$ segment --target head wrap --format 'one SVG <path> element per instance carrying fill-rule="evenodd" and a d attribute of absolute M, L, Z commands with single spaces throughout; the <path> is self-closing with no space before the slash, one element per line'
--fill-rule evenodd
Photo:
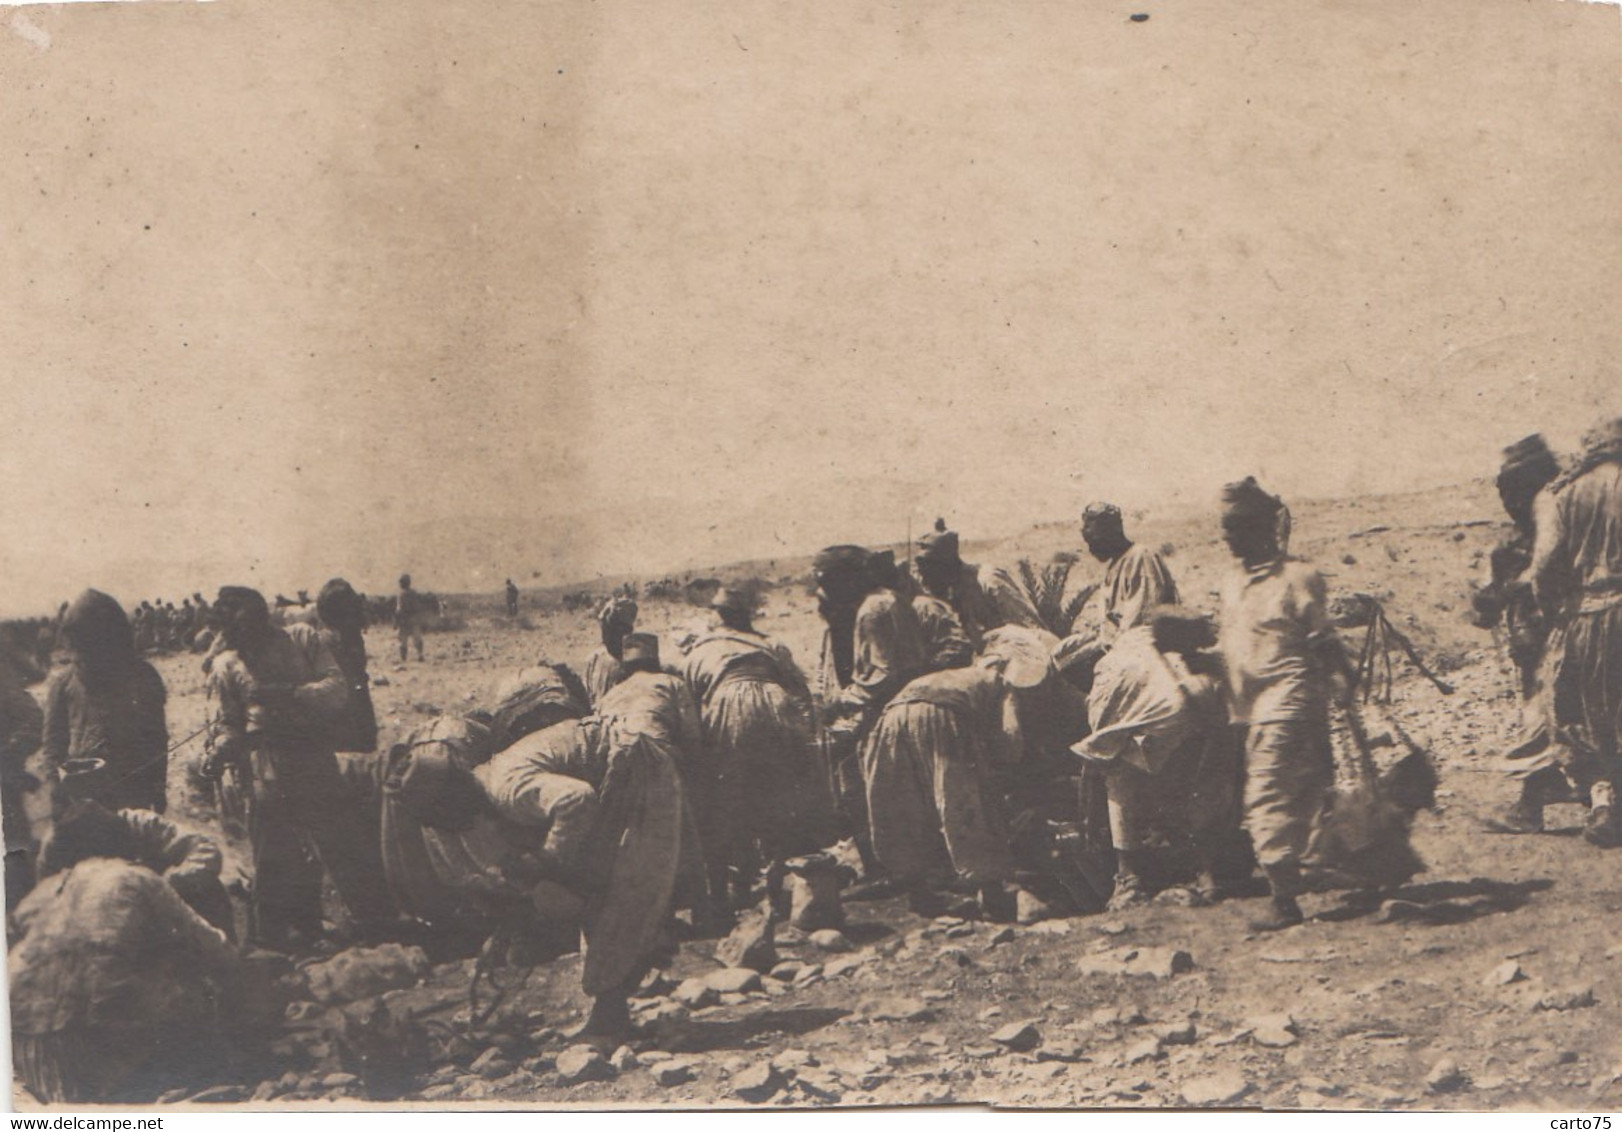
<path fill-rule="evenodd" d="M 711 608 L 753 615 L 756 607 L 756 601 L 741 588 L 722 586 L 710 601 Z"/>
<path fill-rule="evenodd" d="M 252 588 L 239 586 L 223 586 L 218 591 L 215 606 L 221 613 L 240 611 L 262 611 L 267 617 L 269 610 L 268 604 L 262 594 Z"/>
<path fill-rule="evenodd" d="M 333 578 L 324 585 L 316 600 L 316 612 L 323 624 L 333 629 L 360 628 L 364 626 L 364 602 L 347 581 L 341 578 Z"/>
<path fill-rule="evenodd" d="M 627 635 L 623 642 L 621 660 L 627 664 L 633 661 L 649 661 L 656 665 L 659 661 L 659 641 L 656 635 L 648 633 L 632 633 Z"/>
<path fill-rule="evenodd" d="M 925 533 L 918 541 L 919 551 L 915 559 L 921 563 L 955 563 L 960 561 L 959 550 L 959 537 L 956 532 L 948 530 L 943 518 L 938 518 L 932 531 Z"/>
<path fill-rule="evenodd" d="M 1086 506 L 1082 514 L 1083 527 L 1094 529 L 1109 528 L 1121 529 L 1122 525 L 1122 512 L 1118 506 L 1110 502 L 1096 501 Z"/>
<path fill-rule="evenodd" d="M 1254 477 L 1250 476 L 1243 480 L 1227 484 L 1222 490 L 1224 516 L 1239 519 L 1262 519 L 1275 520 L 1283 509 L 1282 500 L 1262 489 Z"/>
<path fill-rule="evenodd" d="M 1583 437 L 1583 459 L 1586 464 L 1593 466 L 1603 462 L 1622 459 L 1622 416 L 1594 426 Z"/>
<path fill-rule="evenodd" d="M 399 579 L 399 586 L 402 588 L 410 588 L 412 581 L 410 574 L 402 574 Z"/>
<path fill-rule="evenodd" d="M 1215 627 L 1210 616 L 1174 606 L 1159 606 L 1148 612 L 1147 616 L 1156 648 L 1163 652 L 1174 652 L 1193 651 L 1212 647 L 1218 642 Z"/>
<path fill-rule="evenodd" d="M 869 556 L 867 550 L 861 546 L 842 544 L 828 547 L 817 554 L 813 562 L 813 569 L 819 575 L 850 573 L 857 573 L 865 568 Z"/>
<path fill-rule="evenodd" d="M 605 601 L 597 610 L 597 619 L 603 626 L 611 625 L 620 626 L 628 629 L 635 625 L 639 612 L 637 601 L 625 595 L 614 595 Z"/>
<path fill-rule="evenodd" d="M 64 643 L 82 658 L 94 664 L 133 659 L 135 655 L 134 633 L 128 618 L 116 600 L 100 591 L 88 588 L 69 606 L 63 618 L 61 632 Z"/>

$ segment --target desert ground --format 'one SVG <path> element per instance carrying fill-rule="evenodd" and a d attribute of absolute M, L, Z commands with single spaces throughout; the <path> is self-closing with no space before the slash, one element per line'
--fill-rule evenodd
<path fill-rule="evenodd" d="M 568 1055 L 564 1033 L 584 1016 L 576 956 L 536 969 L 482 1025 L 470 1025 L 471 954 L 440 956 L 420 982 L 386 991 L 381 1000 L 414 1033 L 420 1059 L 404 1068 L 395 1103 L 679 1107 L 986 1103 L 1030 1107 L 1243 1107 L 1326 1109 L 1577 1109 L 1613 1101 L 1622 1062 L 1614 1037 L 1622 991 L 1622 951 L 1608 920 L 1622 905 L 1614 858 L 1576 837 L 1580 811 L 1554 806 L 1548 835 L 1520 837 L 1486 835 L 1480 819 L 1513 792 L 1497 765 L 1519 726 L 1510 667 L 1492 636 L 1467 624 L 1468 592 L 1501 528 L 1491 485 L 1297 505 L 1293 551 L 1325 569 L 1334 594 L 1373 593 L 1457 692 L 1446 697 L 1401 661 L 1391 716 L 1433 755 L 1442 774 L 1436 810 L 1419 814 L 1413 835 L 1429 870 L 1376 905 L 1325 893 L 1309 898 L 1307 924 L 1269 937 L 1247 934 L 1257 897 L 1200 909 L 1165 905 L 1016 926 L 919 919 L 897 899 L 847 903 L 846 950 L 825 950 L 785 924 L 776 935 L 781 964 L 765 978 L 722 968 L 711 940 L 691 939 L 634 1004 L 643 1035 L 601 1060 Z M 525 594 L 521 623 L 507 622 L 496 595 L 453 597 L 447 607 L 462 628 L 430 635 L 428 663 L 397 664 L 387 628 L 368 634 L 384 744 L 435 714 L 488 706 L 503 675 L 540 657 L 579 664 L 596 640 L 588 613 L 562 610 L 556 594 Z M 315 1002 L 296 972 L 280 981 L 291 997 L 271 1076 L 190 1084 L 168 1100 L 343 1105 L 364 1103 L 368 1087 L 352 1045 L 337 1037 L 356 1004 Z M 1209 516 L 1129 519 L 1129 534 L 1167 549 L 1187 603 L 1208 608 L 1226 559 Z M 774 581 L 760 628 L 785 640 L 810 668 L 820 635 L 800 559 L 714 570 L 721 577 L 767 572 Z M 179 740 L 201 725 L 207 705 L 197 657 L 172 656 L 158 662 L 170 688 L 171 734 Z M 971 560 L 1041 563 L 1077 545 L 1070 523 L 1051 523 L 1001 543 L 968 545 Z M 172 759 L 174 815 L 205 826 L 216 822 L 207 799 L 186 777 L 195 741 Z M 643 625 L 664 634 L 701 613 L 680 599 L 644 601 Z M 1073 581 L 1096 580 L 1097 564 L 1083 558 Z"/>

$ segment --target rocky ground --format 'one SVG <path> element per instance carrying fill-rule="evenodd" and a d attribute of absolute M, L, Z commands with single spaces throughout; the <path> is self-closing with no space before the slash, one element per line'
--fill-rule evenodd
<path fill-rule="evenodd" d="M 1207 910 L 1165 905 L 1015 927 L 918 918 L 894 900 L 848 904 L 844 932 L 814 939 L 782 927 L 768 975 L 720 966 L 711 941 L 691 940 L 634 1004 L 643 1036 L 615 1051 L 574 1048 L 562 1034 L 583 1017 L 576 957 L 536 969 L 483 1027 L 469 1024 L 470 961 L 400 958 L 360 1005 L 321 1001 L 307 986 L 288 1008 L 274 1076 L 176 1092 L 174 1099 L 352 1105 L 366 1093 L 363 1026 L 403 1026 L 422 1059 L 394 1069 L 404 1100 L 583 1106 L 795 1106 L 981 1103 L 1046 1107 L 1249 1106 L 1320 1109 L 1584 1109 L 1622 1096 L 1622 1056 L 1614 1037 L 1622 999 L 1622 951 L 1609 922 L 1622 905 L 1616 858 L 1581 841 L 1576 808 L 1551 808 L 1551 833 L 1533 838 L 1485 835 L 1480 818 L 1512 793 L 1496 766 L 1518 725 L 1510 673 L 1490 636 L 1465 624 L 1469 579 L 1484 575 L 1483 556 L 1500 533 L 1490 487 L 1475 485 L 1446 492 L 1298 506 L 1295 551 L 1322 565 L 1336 593 L 1373 592 L 1457 691 L 1446 697 L 1399 662 L 1393 717 L 1434 755 L 1443 777 L 1436 811 L 1418 816 L 1414 840 L 1430 869 L 1382 902 L 1357 904 L 1330 893 L 1307 900 L 1308 924 L 1270 937 L 1247 933 L 1260 899 L 1239 897 Z M 466 630 L 430 637 L 430 663 L 394 664 L 386 632 L 370 638 L 386 740 L 435 713 L 486 704 L 503 673 L 542 654 L 579 663 L 596 635 L 585 615 L 529 610 L 527 630 L 473 611 Z M 1225 561 L 1209 516 L 1130 523 L 1131 534 L 1168 547 L 1187 602 L 1208 607 Z M 772 591 L 763 623 L 811 664 L 818 632 L 807 595 L 787 586 Z M 194 657 L 166 659 L 173 736 L 186 736 L 203 718 L 202 680 Z M 1074 547 L 1074 532 L 1057 524 L 976 551 L 1005 562 Z M 680 603 L 648 603 L 643 623 L 661 632 L 695 615 Z M 177 755 L 175 790 L 194 820 L 209 820 L 182 771 Z"/>

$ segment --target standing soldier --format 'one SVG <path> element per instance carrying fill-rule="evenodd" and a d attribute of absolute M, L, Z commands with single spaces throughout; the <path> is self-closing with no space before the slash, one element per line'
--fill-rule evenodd
<path fill-rule="evenodd" d="M 516 619 L 519 611 L 519 591 L 512 579 L 508 578 L 505 583 L 505 592 L 507 615 L 510 619 Z"/>
<path fill-rule="evenodd" d="M 926 593 L 947 604 L 956 615 L 958 626 L 974 652 L 980 651 L 985 634 L 1008 623 L 1030 629 L 1044 629 L 1041 617 L 1027 596 L 1004 569 L 964 562 L 960 556 L 958 534 L 947 529 L 944 519 L 937 519 L 934 530 L 920 538 L 914 564 L 920 584 Z M 943 628 L 936 633 L 937 639 L 951 636 L 950 631 Z"/>
<path fill-rule="evenodd" d="M 894 588 L 894 563 L 891 554 L 872 554 L 858 546 L 842 545 L 825 548 L 814 561 L 818 605 L 825 627 L 817 694 L 832 788 L 845 834 L 854 838 L 869 872 L 876 868 L 871 845 L 865 784 L 860 763 L 862 744 L 890 698 L 926 667 L 925 642 L 913 608 Z"/>
<path fill-rule="evenodd" d="M 369 875 L 336 758 L 334 735 L 348 699 L 343 672 L 313 625 L 295 624 L 284 629 L 273 625 L 264 597 L 250 588 L 222 587 L 214 608 L 225 648 L 213 658 L 208 680 L 212 710 L 206 772 L 216 777 L 228 771 L 244 780 L 250 799 L 248 822 L 253 862 L 252 910 L 254 942 L 297 951 L 314 943 L 322 932 L 321 887 L 306 864 L 312 850 L 360 927 L 374 927 L 382 915 L 380 892 Z"/>
<path fill-rule="evenodd" d="M 1569 784 L 1550 750 L 1548 721 L 1540 674 L 1548 630 L 1533 593 L 1529 572 L 1535 540 L 1534 500 L 1559 473 L 1559 463 L 1541 435 L 1531 435 L 1505 449 L 1497 483 L 1499 497 L 1513 525 L 1511 534 L 1492 551 L 1490 582 L 1473 595 L 1474 623 L 1485 630 L 1504 625 L 1509 656 L 1517 671 L 1525 737 L 1506 757 L 1512 778 L 1520 782 L 1520 798 L 1488 823 L 1494 831 L 1517 833 L 1542 832 L 1544 804 L 1570 796 Z"/>
<path fill-rule="evenodd" d="M 1220 644 L 1228 675 L 1231 718 L 1247 727 L 1245 801 L 1247 826 L 1273 898 L 1269 914 L 1251 924 L 1255 931 L 1274 931 L 1303 922 L 1297 898 L 1303 889 L 1301 860 L 1335 774 L 1329 724 L 1331 672 L 1344 667 L 1344 657 L 1328 618 L 1325 581 L 1318 571 L 1284 554 L 1279 538 L 1282 501 L 1264 491 L 1252 477 L 1224 488 L 1223 537 L 1239 565 L 1224 590 Z"/>
<path fill-rule="evenodd" d="M 378 726 L 370 692 L 370 681 L 364 635 L 366 617 L 364 601 L 345 579 L 333 578 L 323 587 L 316 600 L 317 622 L 322 640 L 342 671 L 349 696 L 332 734 L 335 750 L 360 753 L 373 752 L 377 746 Z"/>
<path fill-rule="evenodd" d="M 1157 607 L 1178 605 L 1179 601 L 1177 587 L 1161 554 L 1126 538 L 1121 510 L 1112 503 L 1094 502 L 1083 511 L 1081 533 L 1090 553 L 1106 566 L 1102 587 L 1105 621 L 1101 631 L 1105 640 L 1112 640 L 1116 634 L 1144 623 L 1147 612 Z"/>
<path fill-rule="evenodd" d="M 116 600 L 98 591 L 87 590 L 70 606 L 62 625 L 62 643 L 69 655 L 68 663 L 54 672 L 47 690 L 42 746 L 49 767 L 73 785 L 62 797 L 92 798 L 110 809 L 133 808 L 162 812 L 166 809 L 167 753 L 166 689 L 157 671 L 137 654 L 132 626 Z"/>
<path fill-rule="evenodd" d="M 424 661 L 424 643 L 422 621 L 425 612 L 421 595 L 412 589 L 412 580 L 410 574 L 402 574 L 399 580 L 399 591 L 396 605 L 395 618 L 399 642 L 400 660 L 403 665 L 408 658 L 408 643 L 414 639 L 419 662 Z"/>
<path fill-rule="evenodd" d="M 1590 842 L 1607 848 L 1622 844 L 1622 814 L 1618 813 L 1617 782 L 1622 773 L 1622 587 L 1622 417 L 1590 430 L 1578 466 L 1536 498 L 1532 575 L 1534 594 L 1551 627 L 1547 689 L 1552 708 L 1551 749 L 1579 789 L 1587 789 L 1591 800 L 1584 833 Z"/>
<path fill-rule="evenodd" d="M 590 705 L 595 710 L 604 696 L 624 675 L 621 653 L 624 638 L 634 630 L 639 611 L 636 601 L 628 596 L 617 594 L 605 601 L 596 612 L 602 643 L 589 655 L 584 668 L 583 680 Z"/>

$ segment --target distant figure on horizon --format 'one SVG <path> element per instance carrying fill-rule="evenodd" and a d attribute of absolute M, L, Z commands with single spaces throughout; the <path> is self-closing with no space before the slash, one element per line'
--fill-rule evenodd
<path fill-rule="evenodd" d="M 512 579 L 508 578 L 505 584 L 505 591 L 507 615 L 510 619 L 516 619 L 519 611 L 519 591 Z"/>
<path fill-rule="evenodd" d="M 399 641 L 400 663 L 405 663 L 408 658 L 408 643 L 414 639 L 419 662 L 425 661 L 422 621 L 426 612 L 421 594 L 412 589 L 412 580 L 410 574 L 402 574 L 399 579 L 399 592 L 396 605 L 395 618 Z"/>

